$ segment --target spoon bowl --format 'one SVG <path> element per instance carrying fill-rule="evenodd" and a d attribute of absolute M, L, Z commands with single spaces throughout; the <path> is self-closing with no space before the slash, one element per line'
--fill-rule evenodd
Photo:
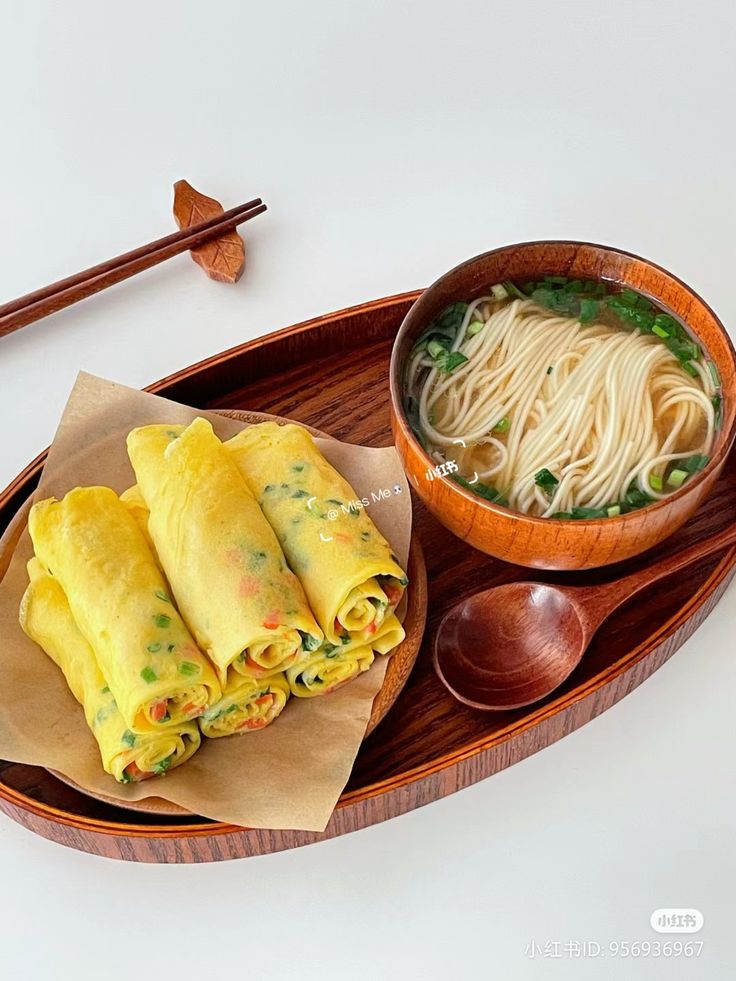
<path fill-rule="evenodd" d="M 514 582 L 480 592 L 456 604 L 440 623 L 434 642 L 433 661 L 437 675 L 453 696 L 467 706 L 482 710 L 509 710 L 525 706 L 548 696 L 568 678 L 580 661 L 598 627 L 617 608 L 644 588 L 722 549 L 736 544 L 736 524 L 681 551 L 666 556 L 653 565 L 606 584 L 584 587 L 569 587 L 533 582 Z"/>
<path fill-rule="evenodd" d="M 545 697 L 557 688 L 577 666 L 587 645 L 587 635 L 576 605 L 565 590 L 546 584 L 527 582 L 516 582 L 478 593 L 453 607 L 442 621 L 436 636 L 433 655 L 435 670 L 444 684 L 459 701 L 473 708 L 488 710 L 507 710 L 521 707 Z"/>

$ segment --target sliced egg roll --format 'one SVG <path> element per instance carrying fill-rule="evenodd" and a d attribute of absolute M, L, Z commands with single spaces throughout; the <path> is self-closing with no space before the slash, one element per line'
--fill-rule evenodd
<path fill-rule="evenodd" d="M 287 670 L 286 674 L 292 695 L 301 698 L 308 698 L 330 693 L 345 684 L 370 667 L 374 660 L 374 653 L 370 646 L 359 645 L 337 646 L 327 643 L 316 651 L 308 655 L 304 661 Z"/>
<path fill-rule="evenodd" d="M 200 726 L 203 734 L 210 738 L 215 738 L 264 728 L 277 718 L 285 706 L 290 694 L 289 683 L 282 672 L 263 678 L 247 678 L 235 672 L 231 672 L 221 699 L 207 710 L 200 719 Z"/>
<path fill-rule="evenodd" d="M 331 692 L 369 668 L 373 662 L 375 653 L 386 654 L 400 643 L 405 637 L 405 631 L 395 615 L 391 613 L 378 628 L 369 645 L 359 642 L 336 645 L 326 641 L 315 651 L 287 670 L 286 674 L 292 694 L 298 697 L 313 697 Z"/>
<path fill-rule="evenodd" d="M 291 567 L 298 576 L 328 642 L 335 644 L 362 641 L 367 644 L 382 622 L 397 607 L 409 579 L 367 513 L 365 504 L 341 475 L 324 457 L 307 430 L 297 425 L 269 422 L 247 427 L 226 444 L 278 538 Z"/>
<path fill-rule="evenodd" d="M 137 732 L 151 731 L 195 718 L 220 697 L 220 686 L 212 666 L 198 648 L 169 596 L 168 586 L 134 518 L 113 491 L 105 486 L 72 489 L 61 502 L 51 498 L 35 504 L 29 515 L 29 529 L 37 558 L 59 583 L 68 600 L 74 620 L 92 648 L 127 726 Z"/>
<path fill-rule="evenodd" d="M 156 425 L 135 429 L 128 436 L 128 450 L 142 496 L 149 511 L 148 528 L 177 603 L 199 643 L 213 661 L 224 686 L 230 668 L 245 676 L 266 676 L 287 668 L 305 652 L 320 645 L 323 635 L 311 611 L 299 580 L 289 569 L 278 540 L 234 462 L 206 420 L 199 418 L 187 427 Z"/>
<path fill-rule="evenodd" d="M 87 723 L 98 744 L 104 770 L 121 783 L 142 780 L 155 775 L 161 775 L 185 762 L 199 748 L 201 737 L 196 722 L 184 722 L 150 733 L 133 733 L 128 727 L 100 669 L 92 649 L 75 622 L 65 595 L 57 580 L 47 573 L 37 558 L 33 558 L 28 564 L 30 582 L 21 601 L 20 623 L 27 635 L 42 648 L 61 670 L 73 695 L 82 706 Z"/>
<path fill-rule="evenodd" d="M 406 634 L 402 625 L 394 613 L 390 613 L 383 621 L 371 638 L 369 643 L 375 653 L 383 655 L 388 653 L 405 639 Z"/>

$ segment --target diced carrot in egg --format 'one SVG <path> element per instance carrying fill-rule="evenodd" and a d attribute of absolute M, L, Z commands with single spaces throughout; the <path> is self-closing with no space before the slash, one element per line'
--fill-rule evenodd
<path fill-rule="evenodd" d="M 256 718 L 252 719 L 246 719 L 235 728 L 239 730 L 242 729 L 256 730 L 264 727 L 267 723 L 265 719 L 261 718 Z"/>
<path fill-rule="evenodd" d="M 152 704 L 151 709 L 151 718 L 153 722 L 159 722 L 166 716 L 168 709 L 168 699 L 162 699 Z"/>

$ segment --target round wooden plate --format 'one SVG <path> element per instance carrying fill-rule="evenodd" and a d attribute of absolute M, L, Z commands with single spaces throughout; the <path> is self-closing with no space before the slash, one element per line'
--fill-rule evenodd
<path fill-rule="evenodd" d="M 426 571 L 421 547 L 417 538 L 412 534 L 409 557 L 406 570 L 411 584 L 406 593 L 405 607 L 402 622 L 406 632 L 405 640 L 392 651 L 389 657 L 383 683 L 374 699 L 364 738 L 372 732 L 393 705 L 407 680 L 417 658 L 426 621 L 427 603 L 427 586 Z M 168 800 L 154 796 L 144 798 L 138 801 L 125 801 L 112 795 L 98 794 L 83 787 L 65 774 L 55 770 L 48 770 L 54 777 L 78 792 L 109 805 L 142 813 L 170 817 L 194 816 L 190 811 Z M 26 525 L 31 503 L 29 498 L 17 512 L 0 538 L 0 582 L 9 564 L 16 544 Z M 284 423 L 290 420 L 272 414 L 245 410 L 223 410 L 219 414 L 250 424 L 272 421 Z M 330 438 L 317 428 L 306 425 L 314 437 Z"/>
<path fill-rule="evenodd" d="M 579 667 L 549 699 L 525 709 L 485 714 L 461 706 L 445 691 L 432 670 L 429 654 L 434 630 L 453 603 L 477 591 L 516 579 L 528 579 L 530 571 L 490 558 L 455 538 L 414 499 L 414 529 L 425 550 L 431 595 L 426 635 L 414 670 L 379 728 L 362 743 L 350 780 L 324 833 L 252 830 L 195 818 L 136 814 L 89 798 L 62 784 L 43 769 L 0 761 L 0 809 L 32 831 L 73 848 L 127 860 L 153 862 L 203 862 L 261 854 L 322 840 L 385 820 L 460 789 L 522 759 L 581 726 L 630 692 L 666 661 L 715 606 L 736 569 L 736 550 L 732 549 L 647 592 L 615 613 L 598 633 Z M 379 300 L 318 318 L 232 349 L 152 385 L 149 390 L 183 403 L 217 411 L 247 406 L 314 426 L 339 439 L 372 446 L 390 445 L 387 371 L 393 339 L 417 292 Z M 567 584 L 604 582 L 736 522 L 736 469 L 733 456 L 695 519 L 655 553 L 617 567 L 590 573 L 542 574 L 536 577 Z M 0 496 L 0 529 L 5 527 L 35 487 L 46 455 L 41 453 Z"/>

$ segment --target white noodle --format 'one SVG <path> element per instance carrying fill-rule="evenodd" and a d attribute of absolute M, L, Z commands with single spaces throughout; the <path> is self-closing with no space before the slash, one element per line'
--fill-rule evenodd
<path fill-rule="evenodd" d="M 446 375 L 422 349 L 412 357 L 408 371 L 409 390 L 418 397 L 420 427 L 436 459 L 456 459 L 462 475 L 490 478 L 514 510 L 545 516 L 577 507 L 601 508 L 622 500 L 633 482 L 654 499 L 667 495 L 652 488 L 651 480 L 663 480 L 671 463 L 696 453 L 709 454 L 715 435 L 714 384 L 707 366 L 693 361 L 698 377 L 689 377 L 670 350 L 655 336 L 555 315 L 526 300 L 499 303 L 486 295 L 469 304 L 451 347 L 469 359 Z M 546 468 L 560 481 L 549 492 L 535 483 L 535 475 Z M 466 337 L 468 325 L 481 319 L 484 325 L 474 336 Z M 503 419 L 507 428 L 502 439 L 494 430 Z"/>

